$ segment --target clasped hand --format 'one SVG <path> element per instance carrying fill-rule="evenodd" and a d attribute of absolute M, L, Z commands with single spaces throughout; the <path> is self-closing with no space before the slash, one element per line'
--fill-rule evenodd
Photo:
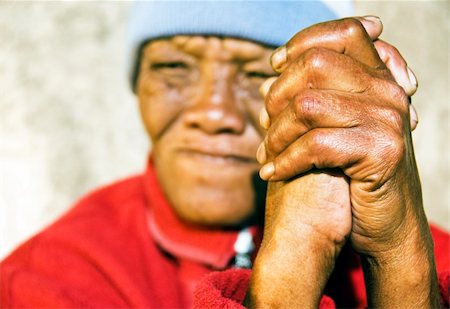
<path fill-rule="evenodd" d="M 246 301 L 249 306 L 264 307 L 291 306 L 316 307 L 339 253 L 348 238 L 354 250 L 362 256 L 366 274 L 369 303 L 374 306 L 399 305 L 398 296 L 389 291 L 390 283 L 395 284 L 398 293 L 403 288 L 413 296 L 404 298 L 402 305 L 436 304 L 432 245 L 422 205 L 420 183 L 414 156 L 411 132 L 417 124 L 417 116 L 409 101 L 417 86 L 416 78 L 396 48 L 378 38 L 382 31 L 382 24 L 377 17 L 358 17 L 318 24 L 299 32 L 285 45 L 277 49 L 272 57 L 272 66 L 280 75 L 262 84 L 261 92 L 265 98 L 265 108 L 261 111 L 260 123 L 268 131 L 257 153 L 257 159 L 263 166 L 260 172 L 261 178 L 269 181 L 266 209 L 264 239 L 256 261 L 249 292 Z M 423 262 L 420 275 L 410 278 L 405 267 L 414 267 Z M 415 280 L 424 280 L 425 276 L 428 281 L 419 289 Z M 409 282 L 399 283 L 397 276 L 401 275 Z M 302 286 L 305 276 L 313 285 Z M 289 290 L 288 281 L 294 285 L 296 290 Z M 262 289 L 269 296 L 261 296 Z"/>

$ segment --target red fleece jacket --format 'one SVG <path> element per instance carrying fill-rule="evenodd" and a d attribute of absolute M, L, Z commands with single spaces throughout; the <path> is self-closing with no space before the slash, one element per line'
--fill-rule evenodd
<path fill-rule="evenodd" d="M 229 268 L 234 255 L 233 245 L 237 236 L 236 231 L 203 230 L 182 223 L 173 213 L 158 185 L 153 169 L 151 165 L 146 174 L 128 179 L 99 190 L 85 197 L 58 221 L 22 245 L 0 264 L 0 308 L 21 307 L 46 308 L 77 307 L 115 308 L 122 307 L 145 308 L 188 308 L 193 306 L 199 308 L 242 308 L 241 303 L 245 295 L 250 275 L 250 270 L 235 269 L 225 270 Z M 348 247 L 338 260 L 336 268 L 330 280 L 321 303 L 321 308 L 348 307 L 362 308 L 366 306 L 363 273 L 358 258 Z M 435 252 L 440 280 L 442 299 L 448 307 L 450 269 L 449 248 L 450 238 L 448 234 L 433 227 L 432 232 L 435 242 Z M 258 238 L 256 228 L 251 232 Z"/>

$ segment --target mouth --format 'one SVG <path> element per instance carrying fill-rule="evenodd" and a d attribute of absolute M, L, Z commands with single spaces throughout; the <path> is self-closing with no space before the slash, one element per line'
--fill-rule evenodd
<path fill-rule="evenodd" d="M 211 150 L 196 149 L 192 149 L 188 148 L 189 149 L 179 149 L 178 152 L 182 155 L 192 158 L 192 159 L 201 160 L 217 164 L 258 164 L 256 160 L 253 156 L 244 155 Z"/>

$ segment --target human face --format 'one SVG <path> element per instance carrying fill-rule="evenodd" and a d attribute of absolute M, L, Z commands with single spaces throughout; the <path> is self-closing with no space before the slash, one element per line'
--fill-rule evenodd
<path fill-rule="evenodd" d="M 258 90 L 263 81 L 274 73 L 269 63 L 271 49 L 249 41 L 226 38 L 194 36 L 178 36 L 167 39 L 156 40 L 147 44 L 143 50 L 136 88 L 142 118 L 153 145 L 153 154 L 158 178 L 167 197 L 178 216 L 190 223 L 211 226 L 236 226 L 252 217 L 256 212 L 256 196 L 255 183 L 259 166 L 255 158 L 255 153 L 264 133 L 259 126 L 259 112 L 263 105 L 263 100 Z"/>

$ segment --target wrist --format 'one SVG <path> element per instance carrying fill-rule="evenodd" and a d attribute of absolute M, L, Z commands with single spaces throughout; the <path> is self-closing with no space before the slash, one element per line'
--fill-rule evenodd
<path fill-rule="evenodd" d="M 324 288 L 333 269 L 339 252 L 334 245 L 330 245 L 328 239 L 308 228 L 303 227 L 301 231 L 296 231 L 295 241 L 288 241 L 284 232 L 280 232 L 270 238 L 264 240 L 255 262 L 247 295 L 245 305 L 252 308 L 269 307 L 285 307 L 318 308 Z"/>
<path fill-rule="evenodd" d="M 418 307 L 434 307 L 439 306 L 439 301 L 437 279 L 433 250 L 433 243 L 427 226 L 425 230 L 416 226 L 403 236 L 403 241 L 397 241 L 397 246 L 392 247 L 388 250 L 380 251 L 369 256 L 365 255 L 361 256 L 365 279 L 369 305 L 369 307 L 403 307 L 407 308 Z"/>
<path fill-rule="evenodd" d="M 254 265 L 248 292 L 244 304 L 249 307 L 318 308 L 324 288 L 333 269 L 337 258 L 350 233 L 351 227 L 351 214 L 348 183 L 343 175 L 336 175 L 315 172 L 299 177 L 287 182 L 269 182 L 266 201 L 264 235 L 263 241 Z"/>

